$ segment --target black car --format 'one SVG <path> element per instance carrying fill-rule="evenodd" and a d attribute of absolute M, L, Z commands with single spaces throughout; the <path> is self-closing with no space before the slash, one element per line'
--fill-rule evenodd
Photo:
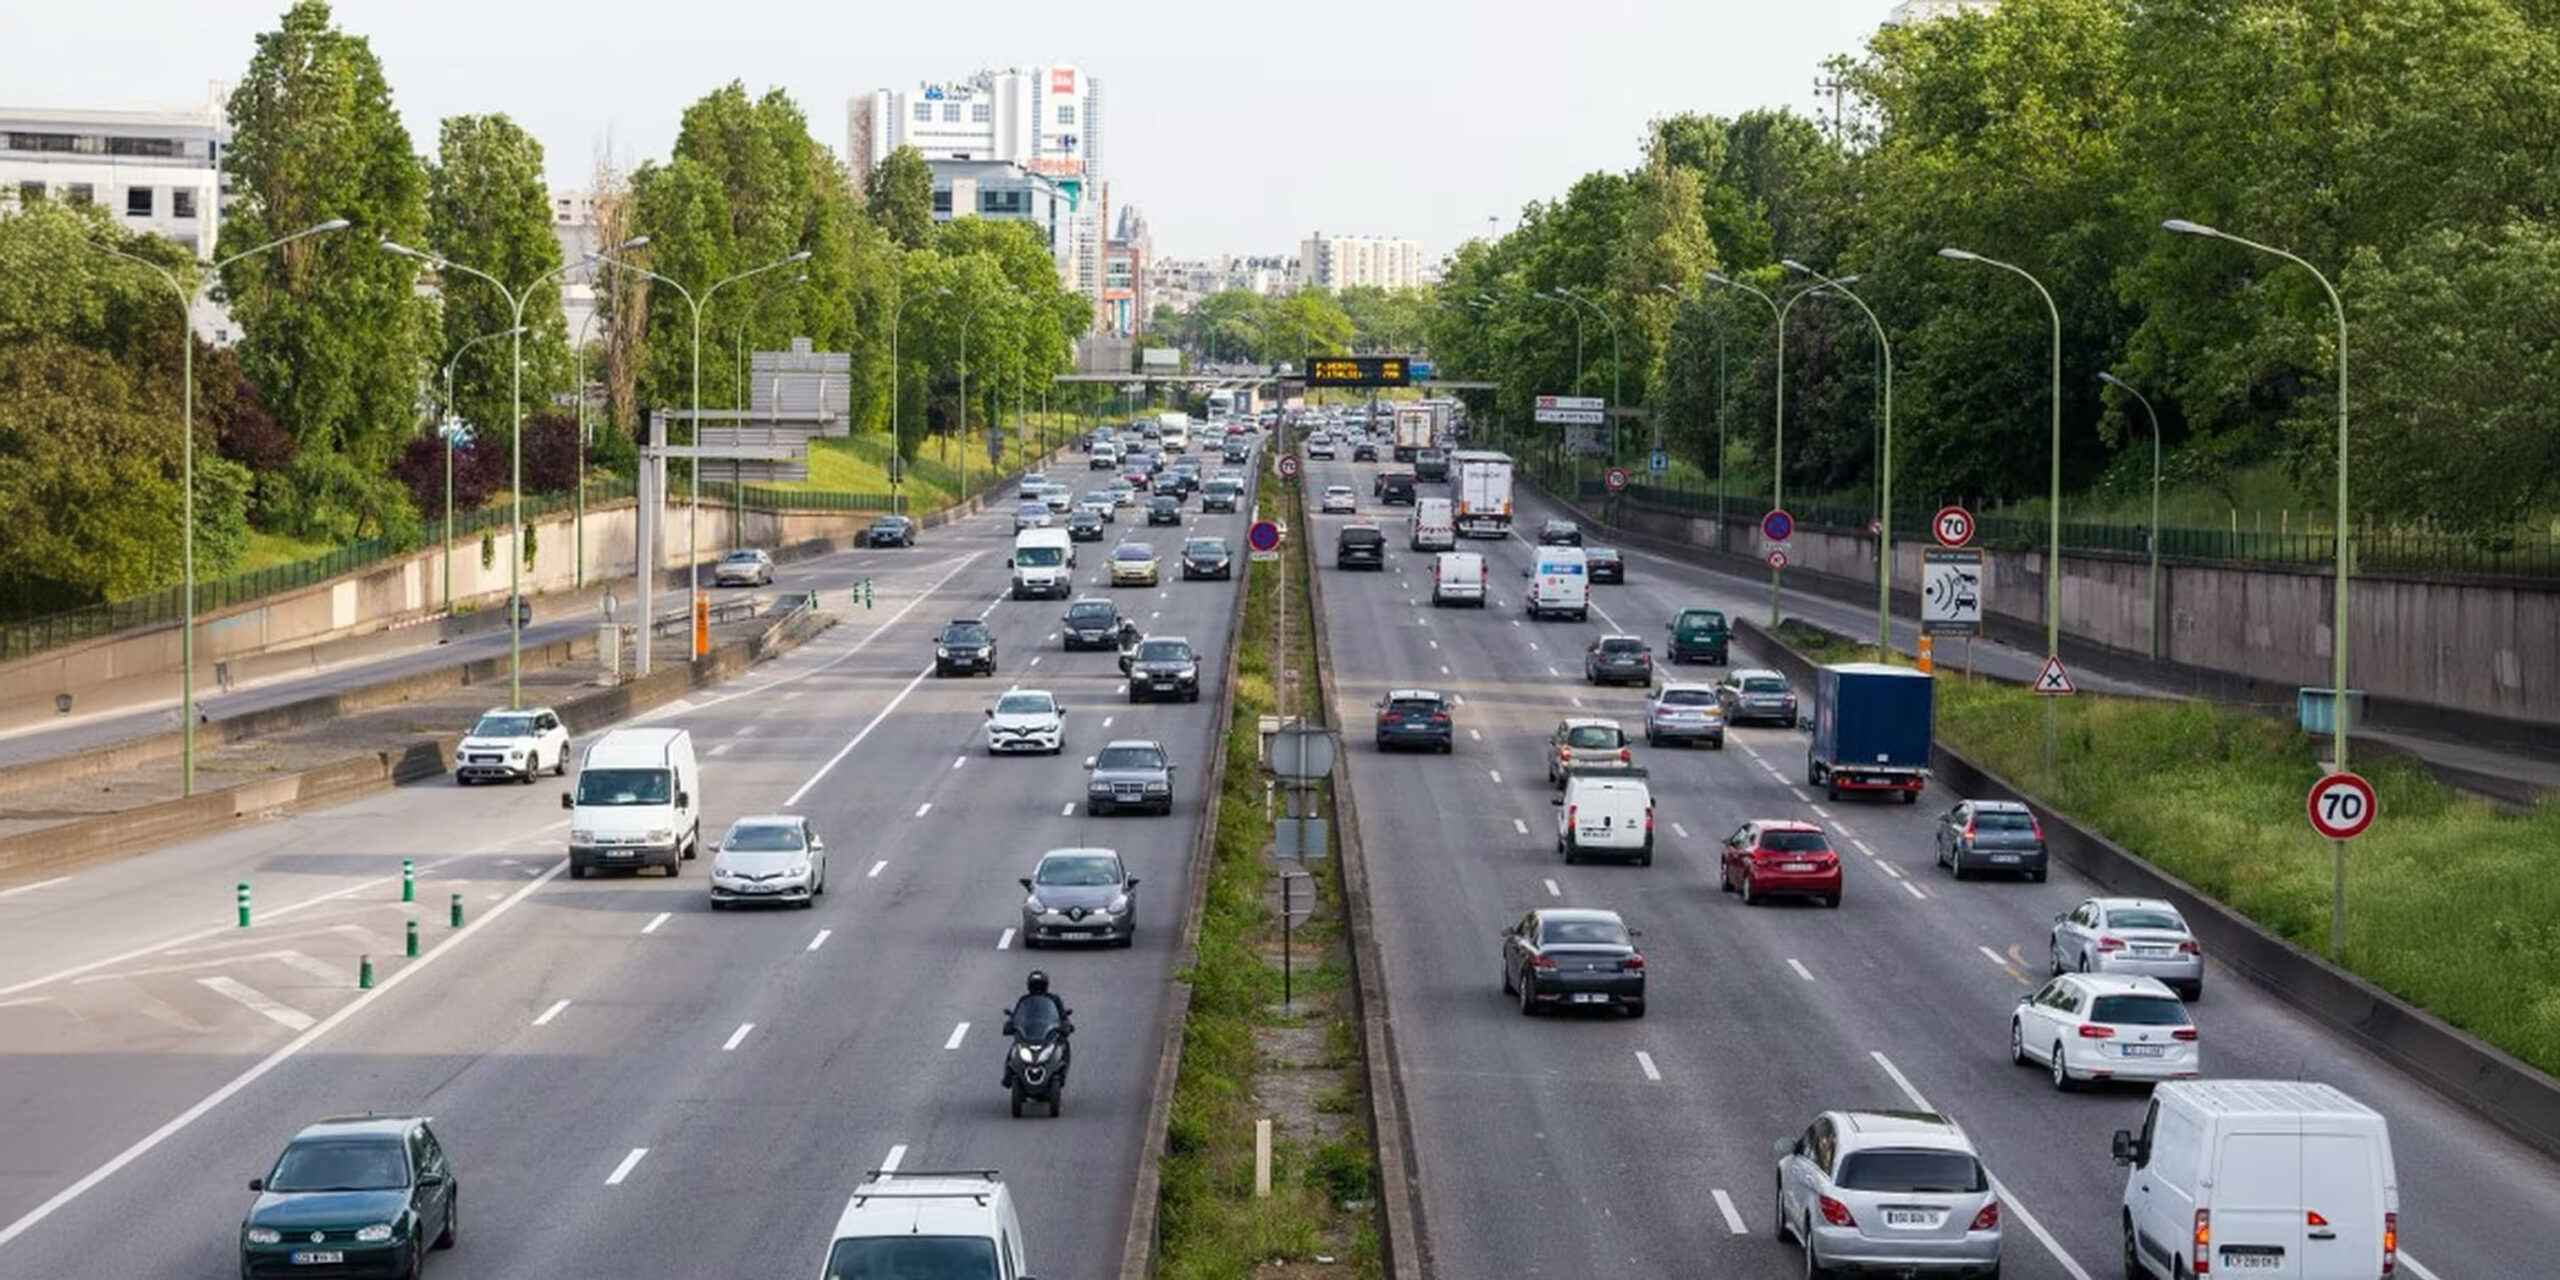
<path fill-rule="evenodd" d="M 1522 1014 L 1531 1016 L 1548 1007 L 1617 1007 L 1636 1018 L 1645 1012 L 1645 961 L 1633 942 L 1638 932 L 1628 928 L 1614 911 L 1552 908 L 1531 911 L 1503 934 L 1503 994 L 1516 997 Z"/>
<path fill-rule="evenodd" d="M 1605 582 L 1624 585 L 1625 580 L 1625 566 L 1622 553 L 1615 548 L 1591 547 L 1586 549 L 1586 581 L 1593 584 Z"/>
<path fill-rule="evenodd" d="M 994 675 L 998 667 L 997 641 L 988 625 L 980 619 L 956 619 L 949 622 L 937 638 L 935 672 L 938 677 L 964 673 Z"/>
<path fill-rule="evenodd" d="M 1213 479 L 1201 486 L 1200 498 L 1204 512 L 1221 512 L 1232 513 L 1238 511 L 1243 489 L 1242 482 L 1231 479 Z"/>
<path fill-rule="evenodd" d="M 876 519 L 864 534 L 864 541 L 870 547 L 913 547 L 916 543 L 917 524 L 912 518 L 901 515 L 886 515 Z"/>
<path fill-rule="evenodd" d="M 1065 520 L 1065 528 L 1071 541 L 1084 541 L 1099 542 L 1105 538 L 1105 523 L 1102 517 L 1094 511 L 1081 509 L 1069 514 Z"/>
<path fill-rule="evenodd" d="M 1576 522 L 1569 519 L 1549 519 L 1540 524 L 1535 541 L 1538 545 L 1583 546 L 1583 534 Z"/>
<path fill-rule="evenodd" d="M 1171 496 L 1178 500 L 1187 495 L 1187 490 L 1181 474 L 1170 471 L 1160 471 L 1154 475 L 1150 488 L 1151 493 L 1158 496 Z"/>
<path fill-rule="evenodd" d="M 1453 728 L 1449 705 L 1442 695 L 1429 690 L 1406 689 L 1392 691 L 1378 702 L 1379 715 L 1375 732 L 1376 745 L 1382 751 L 1405 747 L 1418 747 L 1446 754 L 1453 750 Z"/>
<path fill-rule="evenodd" d="M 1160 492 L 1148 500 L 1146 524 L 1150 526 L 1165 525 L 1179 526 L 1182 522 L 1182 502 L 1178 495 Z"/>
<path fill-rule="evenodd" d="M 1128 701 L 1132 703 L 1153 700 L 1198 701 L 1200 696 L 1199 664 L 1197 655 L 1185 637 L 1157 636 L 1144 639 L 1137 645 L 1128 669 Z"/>
<path fill-rule="evenodd" d="M 1392 472 L 1379 475 L 1374 490 L 1374 495 L 1382 504 L 1397 505 L 1413 505 L 1416 501 L 1416 479 L 1411 473 Z"/>
<path fill-rule="evenodd" d="M 257 1197 L 243 1221 L 240 1237 L 240 1272 L 245 1280 L 285 1276 L 416 1276 L 426 1250 L 451 1248 L 457 1239 L 458 1181 L 445 1152 L 423 1116 L 366 1116 L 325 1119 L 297 1132 L 265 1176 L 248 1183 Z"/>
<path fill-rule="evenodd" d="M 1337 539 L 1337 569 L 1366 568 L 1383 571 L 1386 539 L 1379 527 L 1373 523 L 1354 522 L 1345 524 L 1340 530 Z"/>
<path fill-rule="evenodd" d="M 1232 578 L 1232 555 L 1227 541 L 1221 537 L 1200 537 L 1187 540 L 1183 547 L 1181 576 L 1185 579 L 1212 579 L 1227 580 Z"/>
<path fill-rule="evenodd" d="M 1135 623 L 1121 615 L 1115 604 L 1108 599 L 1088 598 L 1075 601 L 1062 617 L 1061 639 L 1066 650 L 1113 648 L 1119 646 L 1124 637 L 1134 636 L 1137 629 Z"/>
<path fill-rule="evenodd" d="M 1374 462 L 1378 460 L 1377 446 L 1372 442 L 1364 438 L 1353 446 L 1352 460 L 1356 462 Z"/>

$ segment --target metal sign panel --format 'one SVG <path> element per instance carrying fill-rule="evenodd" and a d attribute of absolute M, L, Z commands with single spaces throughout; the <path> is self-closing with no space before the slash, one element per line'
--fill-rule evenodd
<path fill-rule="evenodd" d="M 1534 418 L 1538 423 L 1595 426 L 1604 424 L 1606 420 L 1604 410 L 1554 409 L 1541 408 L 1534 411 Z"/>
<path fill-rule="evenodd" d="M 1604 398 L 1594 396 L 1571 396 L 1541 395 L 1535 398 L 1534 408 L 1543 409 L 1601 411 L 1606 407 Z"/>
<path fill-rule="evenodd" d="M 1923 580 L 1921 594 L 1921 624 L 1924 635 L 1978 635 L 1981 629 L 1983 574 L 1983 554 L 1980 550 L 1923 547 Z"/>
<path fill-rule="evenodd" d="M 1318 726 L 1294 725 L 1284 727 L 1272 735 L 1267 759 L 1272 772 L 1279 777 L 1294 781 L 1311 781 L 1329 777 L 1335 762 L 1335 744 L 1331 730 Z"/>

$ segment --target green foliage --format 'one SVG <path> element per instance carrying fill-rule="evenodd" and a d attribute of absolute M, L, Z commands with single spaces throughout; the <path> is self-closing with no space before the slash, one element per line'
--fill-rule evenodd
<path fill-rule="evenodd" d="M 570 386 L 566 328 L 556 273 L 563 265 L 553 231 L 540 144 L 506 115 L 460 115 L 443 121 L 437 158 L 429 172 L 426 249 L 457 264 L 485 273 L 523 296 L 523 408 L 528 417 Z M 479 437 L 506 448 L 514 430 L 515 390 L 508 367 L 515 340 L 480 341 L 454 365 L 454 403 L 439 410 L 458 412 Z M 470 275 L 452 271 L 440 279 L 442 344 L 435 358 L 439 368 L 451 363 L 468 343 L 513 327 L 516 315 L 498 289 Z"/>
<path fill-rule="evenodd" d="M 932 245 L 936 228 L 932 215 L 933 182 L 930 169 L 921 153 L 912 146 L 900 146 L 870 170 L 865 179 L 864 200 L 869 219 L 900 249 L 924 250 Z"/>

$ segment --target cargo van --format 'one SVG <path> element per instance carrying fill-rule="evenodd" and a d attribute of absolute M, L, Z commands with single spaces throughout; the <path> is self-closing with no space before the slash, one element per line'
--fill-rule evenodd
<path fill-rule="evenodd" d="M 1525 606 L 1531 621 L 1551 615 L 1569 616 L 1578 621 L 1588 620 L 1588 578 L 1585 552 L 1577 546 L 1539 546 L 1534 549 L 1533 565 L 1523 573 L 1531 579 Z"/>
<path fill-rule="evenodd" d="M 2375 1280 L 2396 1274 L 2398 1210 L 2393 1154 L 2384 1117 L 2329 1084 L 2297 1081 L 2199 1080 L 2158 1083 L 2139 1131 L 2117 1131 L 2113 1140 L 2116 1163 L 2129 1167 L 2120 1210 L 2127 1274 L 2160 1278 L 2241 1275 L 2303 1280 Z"/>
<path fill-rule="evenodd" d="M 1448 498 L 1420 498 L 1409 521 L 1409 549 L 1416 551 L 1441 551 L 1455 548 L 1456 536 L 1452 503 Z"/>
<path fill-rule="evenodd" d="M 1435 606 L 1447 604 L 1464 604 L 1483 609 L 1487 602 L 1487 573 L 1484 558 L 1480 553 L 1444 551 L 1434 559 L 1432 601 Z"/>
<path fill-rule="evenodd" d="M 693 743 L 687 730 L 670 728 L 623 728 L 610 731 L 591 743 L 581 761 L 573 790 L 562 794 L 562 807 L 572 812 L 568 842 L 571 878 L 584 878 L 592 868 L 660 866 L 668 877 L 679 876 L 682 861 L 697 856 L 702 805 L 701 780 Z"/>
<path fill-rule="evenodd" d="M 1591 856 L 1625 858 L 1647 867 L 1653 863 L 1654 803 L 1641 770 L 1605 776 L 1569 772 L 1564 795 L 1550 801 L 1558 808 L 1556 847 L 1568 866 Z"/>
<path fill-rule="evenodd" d="M 1042 597 L 1069 598 L 1073 593 L 1072 571 L 1076 562 L 1074 544 L 1067 530 L 1058 528 L 1024 529 L 1016 535 L 1014 550 L 1006 563 L 1012 572 L 1011 593 L 1014 599 Z"/>

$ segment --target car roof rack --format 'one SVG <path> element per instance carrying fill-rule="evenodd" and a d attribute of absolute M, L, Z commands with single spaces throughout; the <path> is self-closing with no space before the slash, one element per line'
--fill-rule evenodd
<path fill-rule="evenodd" d="M 871 1199 L 969 1199 L 983 1204 L 1001 1182 L 999 1170 L 985 1168 L 944 1170 L 876 1169 L 866 1171 L 864 1185 L 854 1194 L 853 1201 L 857 1205 Z M 937 1179 L 981 1179 L 990 1185 L 984 1188 L 933 1188 L 900 1186 L 895 1181 L 882 1184 L 884 1179 L 924 1180 Z"/>

